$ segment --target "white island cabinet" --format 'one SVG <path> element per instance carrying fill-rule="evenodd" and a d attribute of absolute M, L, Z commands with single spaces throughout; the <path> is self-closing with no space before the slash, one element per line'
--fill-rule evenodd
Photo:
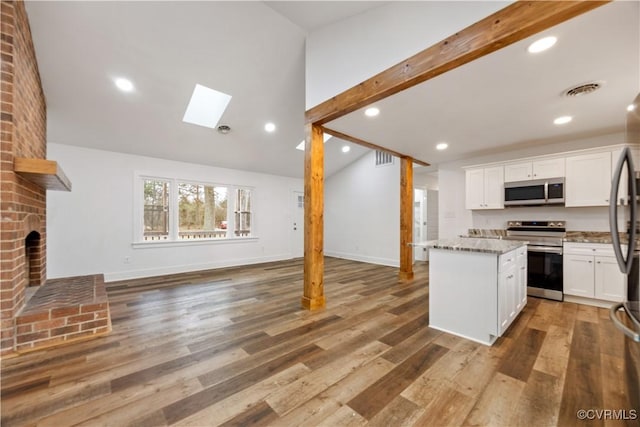
<path fill-rule="evenodd" d="M 522 242 L 492 239 L 459 238 L 457 239 L 445 239 L 430 243 L 429 264 L 429 326 L 433 328 L 491 346 L 496 339 L 504 333 L 526 304 L 526 255 L 526 243 Z"/>

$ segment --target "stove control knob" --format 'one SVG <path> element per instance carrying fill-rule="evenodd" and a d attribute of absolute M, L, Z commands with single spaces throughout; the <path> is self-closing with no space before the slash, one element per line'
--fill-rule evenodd
<path fill-rule="evenodd" d="M 549 222 L 549 227 L 554 227 L 557 225 L 553 222 Z"/>

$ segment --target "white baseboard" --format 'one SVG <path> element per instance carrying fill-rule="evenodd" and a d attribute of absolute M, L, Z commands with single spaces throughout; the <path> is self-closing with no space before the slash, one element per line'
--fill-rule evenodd
<path fill-rule="evenodd" d="M 281 254 L 279 255 L 250 258 L 237 259 L 206 263 L 193 264 L 159 267 L 150 268 L 118 272 L 113 272 L 105 273 L 105 282 L 109 282 L 149 277 L 156 276 L 189 272 L 219 268 L 232 267 L 278 261 L 286 260 L 292 258 L 291 254 Z"/>
<path fill-rule="evenodd" d="M 571 295 L 564 294 L 564 302 L 571 302 L 585 305 L 589 305 L 602 308 L 609 308 L 613 305 L 618 303 L 611 301 L 607 301 L 593 298 L 589 298 Z"/>
<path fill-rule="evenodd" d="M 348 253 L 332 251 L 325 251 L 324 255 L 332 257 L 345 259 L 369 263 L 394 267 L 399 267 L 399 260 L 384 258 L 365 256 L 366 255 Z"/>

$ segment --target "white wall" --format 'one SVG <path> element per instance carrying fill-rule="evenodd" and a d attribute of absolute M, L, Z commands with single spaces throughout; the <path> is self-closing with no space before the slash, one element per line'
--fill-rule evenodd
<path fill-rule="evenodd" d="M 484 1 L 400 1 L 386 4 L 312 32 L 307 38 L 306 47 L 306 108 L 309 109 L 421 51 L 462 29 L 505 7 L 512 2 Z"/>
<path fill-rule="evenodd" d="M 395 158 L 394 165 L 375 167 L 375 152 L 372 151 L 337 173 L 328 178 L 325 183 L 324 242 L 326 255 L 384 265 L 399 266 L 399 250 L 400 170 L 399 159 Z"/>
<path fill-rule="evenodd" d="M 262 262 L 291 258 L 290 236 L 291 230 L 291 190 L 303 191 L 302 180 L 263 174 L 158 159 L 57 144 L 48 144 L 48 157 L 57 160 L 73 184 L 72 192 L 47 191 L 47 272 L 49 278 L 104 273 L 107 281 Z M 258 239 L 244 242 L 185 243 L 172 246 L 133 248 L 134 234 L 134 172 L 224 184 L 232 184 L 253 187 L 254 226 Z M 125 257 L 129 257 L 130 262 L 125 264 Z"/>
<path fill-rule="evenodd" d="M 465 208 L 465 173 L 462 167 L 477 164 L 515 160 L 521 158 L 624 143 L 624 134 L 617 133 L 595 137 L 576 139 L 552 144 L 540 145 L 532 144 L 528 147 L 510 151 L 506 151 L 490 156 L 477 157 L 439 166 L 438 172 L 440 221 L 439 238 L 455 237 L 462 234 L 467 234 L 469 228 L 505 229 L 507 220 L 567 220 L 567 230 L 596 231 L 609 231 L 608 207 L 589 207 L 571 208 L 547 206 L 529 207 L 515 207 L 498 210 L 470 211 Z M 620 221 L 624 221 L 621 215 Z"/>
<path fill-rule="evenodd" d="M 414 184 L 414 187 L 421 188 L 425 188 L 429 190 L 438 190 L 438 177 L 437 172 L 424 172 L 414 166 L 414 176 L 413 180 Z"/>

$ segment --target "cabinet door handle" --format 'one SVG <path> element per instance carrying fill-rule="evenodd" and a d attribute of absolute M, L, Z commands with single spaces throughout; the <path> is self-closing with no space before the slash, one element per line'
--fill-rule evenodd
<path fill-rule="evenodd" d="M 511 275 L 507 276 L 507 279 L 510 279 L 514 277 L 514 275 Z"/>
<path fill-rule="evenodd" d="M 601 264 L 601 261 L 597 261 L 597 264 Z"/>
<path fill-rule="evenodd" d="M 589 259 L 588 263 L 592 263 L 591 259 L 590 261 Z"/>

